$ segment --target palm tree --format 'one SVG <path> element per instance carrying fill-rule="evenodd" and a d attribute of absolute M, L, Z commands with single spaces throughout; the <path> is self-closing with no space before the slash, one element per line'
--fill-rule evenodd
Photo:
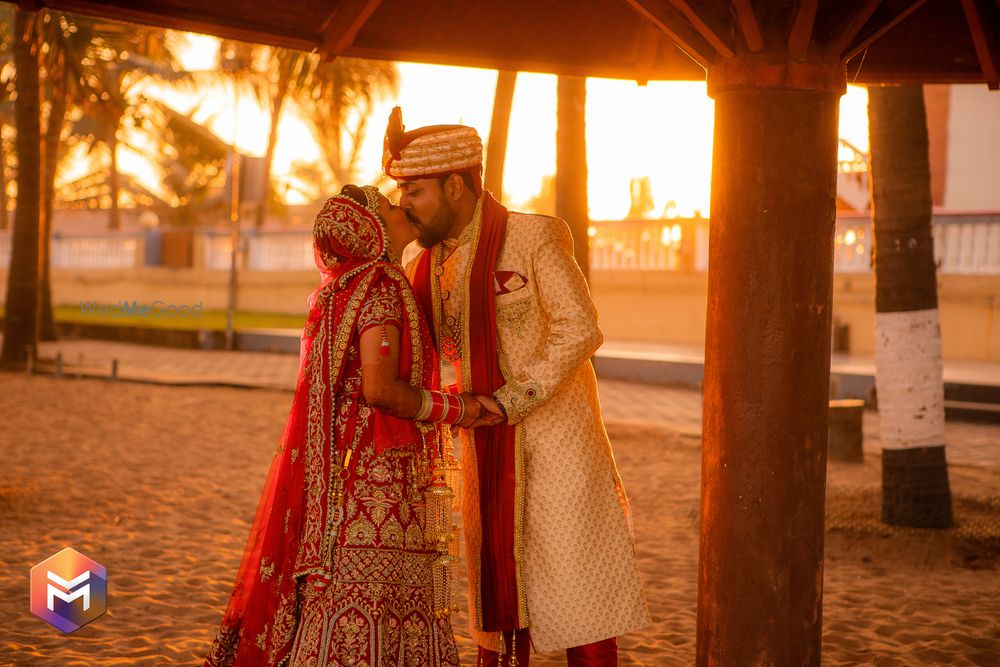
<path fill-rule="evenodd" d="M 17 128 L 18 176 L 18 194 L 6 302 L 6 314 L 2 349 L 0 349 L 0 367 L 8 368 L 17 366 L 27 361 L 27 347 L 32 346 L 37 355 L 36 336 L 38 319 L 39 239 L 41 170 L 40 93 L 38 74 L 40 44 L 38 13 L 21 11 L 18 7 L 15 14 L 14 59 L 17 70 L 15 112 Z"/>
<path fill-rule="evenodd" d="M 883 484 L 883 522 L 896 525 L 942 528 L 953 525 L 952 506 L 945 451 L 942 357 L 931 218 L 932 207 L 926 120 L 922 85 L 869 88 L 869 109 L 876 302 L 876 382 L 881 425 Z"/>
<path fill-rule="evenodd" d="M 573 235 L 576 260 L 589 282 L 589 243 L 588 232 L 589 222 L 587 180 L 585 119 L 586 93 L 586 78 L 559 76 L 557 87 L 557 153 L 556 176 L 556 216 L 566 221 Z"/>
<path fill-rule="evenodd" d="M 298 90 L 297 100 L 309 124 L 323 157 L 323 165 L 332 177 L 334 188 L 356 181 L 356 165 L 374 103 L 385 95 L 394 94 L 398 88 L 398 75 L 393 63 L 349 58 L 338 58 L 332 62 L 320 63 L 318 55 L 309 55 L 312 63 L 308 76 Z"/>
<path fill-rule="evenodd" d="M 505 162 L 509 126 L 517 73 L 516 71 L 500 70 L 497 78 L 490 130 L 486 155 L 487 159 L 484 181 L 484 187 L 495 195 L 499 201 L 503 198 L 503 174 Z"/>
<path fill-rule="evenodd" d="M 14 114 L 13 94 L 15 90 L 14 77 L 15 70 L 12 51 L 13 42 L 10 30 L 15 21 L 13 6 L 6 3 L 0 7 L 0 230 L 6 230 L 9 226 L 7 186 L 9 180 L 7 170 L 8 154 L 7 143 L 3 133 L 5 127 L 13 124 Z"/>
<path fill-rule="evenodd" d="M 45 91 L 49 109 L 44 136 L 46 158 L 43 169 L 44 206 L 41 229 L 44 240 L 41 246 L 41 340 L 56 340 L 52 311 L 50 269 L 51 232 L 56 192 L 55 184 L 61 157 L 60 152 L 68 111 L 75 105 L 84 111 L 74 130 L 91 136 L 93 146 L 105 145 L 110 155 L 108 181 L 110 188 L 109 228 L 117 230 L 121 226 L 119 205 L 121 178 L 117 161 L 119 127 L 131 107 L 127 100 L 128 91 L 143 76 L 154 76 L 166 80 L 175 80 L 182 76 L 173 66 L 175 62 L 165 45 L 164 30 L 132 26 L 47 11 L 42 15 L 42 41 L 48 47 L 44 51 Z M 166 66 L 156 63 L 147 55 L 166 60 Z"/>
<path fill-rule="evenodd" d="M 65 100 L 64 111 L 74 104 L 85 111 L 73 130 L 91 137 L 93 144 L 106 147 L 109 157 L 108 180 L 109 192 L 109 229 L 119 229 L 121 225 L 119 202 L 122 182 L 118 164 L 119 133 L 124 120 L 136 110 L 129 100 L 136 84 L 150 76 L 168 82 L 191 81 L 188 74 L 179 70 L 178 62 L 167 44 L 165 30 L 135 26 L 62 14 L 52 21 L 50 57 L 64 55 L 64 69 L 62 73 L 67 85 L 58 91 Z"/>
<path fill-rule="evenodd" d="M 305 52 L 282 48 L 272 48 L 269 60 L 273 71 L 268 80 L 268 89 L 270 101 L 270 119 L 268 137 L 261 176 L 260 193 L 260 200 L 256 213 L 255 225 L 260 228 L 264 223 L 272 193 L 271 171 L 278 134 L 278 128 L 282 111 L 288 98 L 296 93 L 310 78 L 319 61 Z"/>

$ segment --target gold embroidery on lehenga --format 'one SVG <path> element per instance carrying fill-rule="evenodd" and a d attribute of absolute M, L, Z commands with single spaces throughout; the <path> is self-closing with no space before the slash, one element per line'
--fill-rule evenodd
<path fill-rule="evenodd" d="M 382 324 L 390 321 L 401 322 L 402 318 L 402 309 L 400 301 L 399 290 L 394 283 L 382 283 L 372 289 L 371 293 L 359 312 L 357 328 L 358 333 L 375 324 Z"/>
<path fill-rule="evenodd" d="M 364 518 L 359 518 L 348 525 L 345 534 L 346 544 L 351 545 L 375 545 L 376 531 L 374 524 L 370 521 Z"/>
<path fill-rule="evenodd" d="M 275 566 L 267 557 L 263 558 L 259 567 L 260 577 L 262 582 L 266 582 L 273 574 Z"/>

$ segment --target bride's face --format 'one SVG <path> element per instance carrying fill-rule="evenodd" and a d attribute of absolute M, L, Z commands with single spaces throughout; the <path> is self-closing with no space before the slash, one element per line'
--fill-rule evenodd
<path fill-rule="evenodd" d="M 417 230 L 410 222 L 402 208 L 394 204 L 386 197 L 380 193 L 379 198 L 380 214 L 385 223 L 392 243 L 398 248 L 403 248 L 417 238 Z"/>

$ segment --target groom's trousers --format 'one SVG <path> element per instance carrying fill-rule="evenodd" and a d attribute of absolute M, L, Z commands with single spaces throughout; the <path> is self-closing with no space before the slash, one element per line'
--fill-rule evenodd
<path fill-rule="evenodd" d="M 512 637 L 510 632 L 504 632 L 505 644 L 508 648 L 508 653 L 501 657 L 498 653 L 479 647 L 477 667 L 529 667 L 530 643 L 529 630 L 526 628 L 516 631 L 516 637 Z M 567 667 L 617 667 L 618 663 L 617 638 L 613 637 L 600 641 L 567 649 Z M 511 659 L 510 650 L 511 643 L 515 649 L 516 661 Z"/>

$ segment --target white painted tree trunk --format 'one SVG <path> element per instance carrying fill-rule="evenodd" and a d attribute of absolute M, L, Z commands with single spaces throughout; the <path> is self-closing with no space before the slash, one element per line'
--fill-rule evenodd
<path fill-rule="evenodd" d="M 881 442 L 884 449 L 895 450 L 923 447 L 937 447 L 945 445 L 944 422 L 943 370 L 938 308 L 914 311 L 876 313 L 875 326 L 875 367 Z"/>

